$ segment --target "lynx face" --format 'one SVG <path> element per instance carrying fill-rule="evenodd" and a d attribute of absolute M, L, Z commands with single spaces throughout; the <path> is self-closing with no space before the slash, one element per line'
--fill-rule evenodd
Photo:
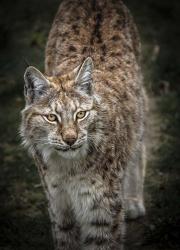
<path fill-rule="evenodd" d="M 96 145 L 96 137 L 99 138 L 96 128 L 96 120 L 98 120 L 98 114 L 96 104 L 96 99 L 92 93 L 92 79 L 91 75 L 92 71 L 92 60 L 88 57 L 81 67 L 75 79 L 73 79 L 73 75 L 60 78 L 46 78 L 37 70 L 33 67 L 28 68 L 25 73 L 25 87 L 26 107 L 23 111 L 23 121 L 21 133 L 24 138 L 25 145 L 32 147 L 36 147 L 42 152 L 45 159 L 47 160 L 52 153 L 57 154 L 64 158 L 79 158 L 86 155 L 90 149 L 92 144 Z"/>

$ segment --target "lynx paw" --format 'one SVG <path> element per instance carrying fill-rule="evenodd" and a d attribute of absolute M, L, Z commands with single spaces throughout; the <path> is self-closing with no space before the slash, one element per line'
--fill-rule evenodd
<path fill-rule="evenodd" d="M 126 214 L 128 219 L 136 219 L 145 215 L 145 208 L 143 202 L 141 201 L 130 199 L 126 201 Z"/>

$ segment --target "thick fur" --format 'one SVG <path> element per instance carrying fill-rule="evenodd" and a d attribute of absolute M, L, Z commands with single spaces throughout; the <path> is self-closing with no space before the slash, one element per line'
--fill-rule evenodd
<path fill-rule="evenodd" d="M 64 0 L 61 4 L 51 29 L 46 49 L 45 71 L 44 75 L 33 67 L 29 67 L 25 73 L 25 90 L 26 106 L 22 113 L 21 135 L 26 146 L 35 160 L 47 196 L 55 246 L 55 250 L 70 250 L 74 249 L 93 250 L 108 250 L 123 249 L 125 210 L 130 218 L 136 218 L 145 214 L 143 199 L 143 185 L 145 161 L 144 128 L 144 118 L 145 102 L 141 71 L 139 63 L 140 51 L 140 44 L 135 24 L 128 10 L 121 1 L 105 0 L 92 0 L 88 1 L 82 0 Z M 76 119 L 77 113 L 82 110 L 86 112 L 86 117 L 81 120 Z M 56 121 L 47 121 L 47 114 L 56 114 Z M 65 142 L 72 138 L 76 141 L 71 147 Z"/>

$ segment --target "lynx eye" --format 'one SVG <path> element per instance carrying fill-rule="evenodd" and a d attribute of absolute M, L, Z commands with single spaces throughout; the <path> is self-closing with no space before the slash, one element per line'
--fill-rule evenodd
<path fill-rule="evenodd" d="M 77 120 L 78 119 L 81 119 L 85 117 L 87 113 L 86 111 L 79 111 L 76 115 Z"/>
<path fill-rule="evenodd" d="M 57 120 L 57 116 L 53 114 L 49 114 L 45 116 L 48 121 L 53 122 Z"/>

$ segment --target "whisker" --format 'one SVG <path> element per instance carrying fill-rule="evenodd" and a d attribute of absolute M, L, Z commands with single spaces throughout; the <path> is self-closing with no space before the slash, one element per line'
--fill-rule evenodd
<path fill-rule="evenodd" d="M 98 145 L 95 143 L 95 138 L 92 136 L 88 136 L 89 141 L 88 139 L 88 141 L 93 148 L 97 151 L 99 151 L 104 154 L 106 152 L 102 152 L 104 151 L 100 148 L 100 145 Z M 93 141 L 90 139 L 94 139 Z"/>

